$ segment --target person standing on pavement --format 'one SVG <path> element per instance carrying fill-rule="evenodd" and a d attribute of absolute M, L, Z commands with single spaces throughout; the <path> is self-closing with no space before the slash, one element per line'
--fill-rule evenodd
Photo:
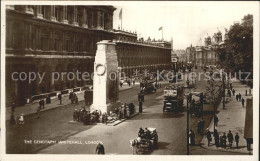
<path fill-rule="evenodd" d="M 189 135 L 191 143 L 191 146 L 194 146 L 195 144 L 195 134 L 192 130 L 191 128 L 190 130 L 190 134 Z"/>
<path fill-rule="evenodd" d="M 205 133 L 204 132 L 204 128 L 205 122 L 202 118 L 201 123 L 201 134 Z"/>
<path fill-rule="evenodd" d="M 218 126 L 219 119 L 218 119 L 217 115 L 214 115 L 214 120 L 215 126 Z"/>
<path fill-rule="evenodd" d="M 225 132 L 224 131 L 222 138 L 221 142 L 222 142 L 223 147 L 226 148 L 226 141 L 227 137 Z"/>
<path fill-rule="evenodd" d="M 207 132 L 206 136 L 208 141 L 208 145 L 209 147 L 211 140 L 212 142 L 211 133 L 207 127 Z"/>
<path fill-rule="evenodd" d="M 16 123 L 15 118 L 13 112 L 11 112 L 10 123 L 10 125 L 15 125 Z"/>
<path fill-rule="evenodd" d="M 247 90 L 245 90 L 245 96 L 247 96 Z"/>
<path fill-rule="evenodd" d="M 235 89 L 232 90 L 233 96 L 235 95 Z"/>
<path fill-rule="evenodd" d="M 39 107 L 38 106 L 37 113 L 37 117 L 39 120 L 40 116 L 40 112 L 41 108 Z"/>
<path fill-rule="evenodd" d="M 97 154 L 101 154 L 101 155 L 105 154 L 105 149 L 102 143 L 99 143 L 96 148 L 96 152 Z"/>
<path fill-rule="evenodd" d="M 243 108 L 244 106 L 245 101 L 243 97 L 241 101 L 242 103 Z"/>
<path fill-rule="evenodd" d="M 197 130 L 198 134 L 201 134 L 201 120 L 199 120 L 197 124 Z"/>
<path fill-rule="evenodd" d="M 15 106 L 16 107 L 15 103 L 13 101 L 11 108 L 12 112 L 16 111 L 15 110 Z"/>
<path fill-rule="evenodd" d="M 228 134 L 229 135 L 227 135 L 230 148 L 231 150 L 233 141 L 234 137 L 233 139 L 233 133 L 232 135 L 231 131 L 230 129 Z"/>
<path fill-rule="evenodd" d="M 238 101 L 238 94 L 236 94 L 236 101 Z"/>
<path fill-rule="evenodd" d="M 59 93 L 58 98 L 60 101 L 60 106 L 62 103 L 62 97 L 61 93 Z"/>
<path fill-rule="evenodd" d="M 142 111 L 142 102 L 140 100 L 139 105 L 139 113 L 142 113 L 143 109 Z"/>
<path fill-rule="evenodd" d="M 213 134 L 215 142 L 215 145 L 218 149 L 219 145 L 219 135 L 217 131 L 217 129 L 215 129 L 214 134 Z"/>
<path fill-rule="evenodd" d="M 40 100 L 42 101 L 43 110 L 44 109 L 44 105 L 45 105 L 44 99 Z"/>
<path fill-rule="evenodd" d="M 39 103 L 39 107 L 41 110 L 42 106 L 42 100 L 40 100 Z"/>
<path fill-rule="evenodd" d="M 235 136 L 236 147 L 238 148 L 239 138 L 239 136 L 237 132 Z"/>
<path fill-rule="evenodd" d="M 241 94 L 239 92 L 239 94 L 238 98 L 240 103 L 241 100 Z"/>

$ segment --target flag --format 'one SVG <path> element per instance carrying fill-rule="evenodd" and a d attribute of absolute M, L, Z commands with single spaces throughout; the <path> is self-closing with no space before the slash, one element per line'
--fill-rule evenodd
<path fill-rule="evenodd" d="M 162 25 L 159 29 L 159 31 L 163 29 Z"/>
<path fill-rule="evenodd" d="M 122 17 L 122 7 L 119 14 L 119 18 L 121 21 Z"/>

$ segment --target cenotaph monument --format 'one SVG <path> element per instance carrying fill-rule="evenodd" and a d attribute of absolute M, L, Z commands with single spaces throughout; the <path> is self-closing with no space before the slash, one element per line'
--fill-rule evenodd
<path fill-rule="evenodd" d="M 94 67 L 93 88 L 93 103 L 90 108 L 90 111 L 97 110 L 101 110 L 102 114 L 104 112 L 108 113 L 114 109 L 115 107 L 119 107 L 122 103 L 118 100 L 119 86 L 118 65 L 117 56 L 115 48 L 115 43 L 111 42 L 108 40 L 104 40 L 97 43 L 97 50 L 95 58 Z"/>

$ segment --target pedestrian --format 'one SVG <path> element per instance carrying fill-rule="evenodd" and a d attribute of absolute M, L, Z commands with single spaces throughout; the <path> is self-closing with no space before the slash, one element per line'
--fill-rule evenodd
<path fill-rule="evenodd" d="M 62 97 L 61 93 L 58 94 L 58 98 L 60 101 L 60 106 L 62 103 Z"/>
<path fill-rule="evenodd" d="M 73 96 L 73 92 L 70 92 L 69 95 L 69 100 L 71 100 Z"/>
<path fill-rule="evenodd" d="M 235 93 L 235 89 L 232 90 L 233 95 L 233 97 Z"/>
<path fill-rule="evenodd" d="M 201 120 L 201 134 L 205 133 L 204 132 L 204 129 L 205 121 L 203 120 Z"/>
<path fill-rule="evenodd" d="M 241 100 L 241 94 L 239 92 L 239 96 L 238 97 L 240 102 Z"/>
<path fill-rule="evenodd" d="M 42 100 L 40 100 L 39 103 L 39 107 L 41 110 L 42 106 Z"/>
<path fill-rule="evenodd" d="M 42 106 L 44 110 L 44 106 L 45 104 L 44 99 L 40 100 L 42 101 Z"/>
<path fill-rule="evenodd" d="M 219 135 L 217 131 L 217 129 L 215 129 L 214 133 L 213 136 L 214 134 L 215 145 L 218 149 L 219 146 Z"/>
<path fill-rule="evenodd" d="M 245 96 L 247 96 L 247 90 L 245 90 Z"/>
<path fill-rule="evenodd" d="M 243 97 L 241 101 L 242 103 L 243 108 L 244 106 L 245 101 Z"/>
<path fill-rule="evenodd" d="M 88 98 L 87 91 L 86 89 L 84 92 L 84 97 L 85 105 L 88 105 L 87 96 Z"/>
<path fill-rule="evenodd" d="M 236 99 L 238 102 L 238 94 L 236 94 Z"/>
<path fill-rule="evenodd" d="M 24 124 L 25 123 L 24 118 L 24 114 L 21 114 L 18 120 L 20 125 Z"/>
<path fill-rule="evenodd" d="M 142 102 L 140 100 L 139 105 L 139 113 L 142 113 Z"/>
<path fill-rule="evenodd" d="M 16 123 L 15 118 L 13 112 L 11 112 L 10 121 L 10 125 L 15 125 Z"/>
<path fill-rule="evenodd" d="M 46 100 L 46 104 L 51 104 L 51 99 L 50 95 L 47 95 Z"/>
<path fill-rule="evenodd" d="M 96 150 L 97 155 L 98 154 L 102 154 L 101 155 L 105 154 L 105 149 L 102 143 L 101 142 L 97 145 Z"/>
<path fill-rule="evenodd" d="M 15 103 L 13 102 L 11 106 L 12 113 L 13 112 L 15 111 L 15 107 L 16 107 Z"/>
<path fill-rule="evenodd" d="M 207 127 L 207 132 L 206 136 L 208 141 L 208 145 L 209 147 L 211 140 L 212 142 L 211 133 Z"/>
<path fill-rule="evenodd" d="M 130 88 L 131 85 L 130 80 L 127 81 L 127 82 Z"/>
<path fill-rule="evenodd" d="M 230 98 L 231 96 L 231 90 L 228 90 L 228 94 Z"/>
<path fill-rule="evenodd" d="M 231 149 L 232 148 L 233 138 L 233 133 L 232 135 L 231 130 L 229 130 L 229 132 L 227 136 L 230 148 Z"/>
<path fill-rule="evenodd" d="M 237 132 L 235 136 L 236 147 L 238 148 L 239 138 L 239 136 Z"/>
<path fill-rule="evenodd" d="M 138 137 L 143 138 L 144 134 L 144 129 L 143 131 L 142 127 L 139 128 Z"/>
<path fill-rule="evenodd" d="M 75 103 L 78 104 L 78 97 L 75 93 Z"/>
<path fill-rule="evenodd" d="M 195 134 L 192 130 L 191 128 L 190 130 L 190 134 L 189 135 L 191 142 L 191 146 L 194 146 L 195 144 Z"/>
<path fill-rule="evenodd" d="M 199 120 L 197 124 L 197 130 L 198 134 L 201 134 L 201 120 Z"/>
<path fill-rule="evenodd" d="M 224 132 L 222 137 L 222 141 L 221 139 L 223 147 L 226 148 L 226 139 L 227 137 L 225 132 Z"/>
<path fill-rule="evenodd" d="M 214 120 L 215 126 L 218 126 L 219 119 L 218 119 L 217 115 L 214 115 Z"/>
<path fill-rule="evenodd" d="M 40 117 L 40 112 L 41 108 L 39 106 L 37 109 L 37 119 L 41 118 Z"/>

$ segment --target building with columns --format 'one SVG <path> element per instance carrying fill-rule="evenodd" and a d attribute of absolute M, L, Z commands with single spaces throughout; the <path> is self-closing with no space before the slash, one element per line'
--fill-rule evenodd
<path fill-rule="evenodd" d="M 219 32 L 215 33 L 213 37 L 212 35 L 212 39 L 210 36 L 206 37 L 204 42 L 205 44 L 204 46 L 200 46 L 192 47 L 192 44 L 191 46 L 186 48 L 186 52 L 188 56 L 188 60 L 190 63 L 191 61 L 193 65 L 198 65 L 196 66 L 202 67 L 210 65 L 216 65 L 218 60 L 218 55 L 217 50 L 223 43 L 222 38 L 222 34 L 219 30 Z"/>
<path fill-rule="evenodd" d="M 80 90 L 84 87 L 93 83 L 91 79 L 87 80 L 79 79 L 71 79 L 65 76 L 53 82 L 51 79 L 54 72 L 61 74 L 63 72 L 71 73 L 82 72 L 93 73 L 94 64 L 94 60 L 97 48 L 96 43 L 103 40 L 110 40 L 116 42 L 116 48 L 118 56 L 119 65 L 119 69 L 127 73 L 129 77 L 134 69 L 149 68 L 148 70 L 167 67 L 169 61 L 170 63 L 170 49 L 168 49 L 169 42 L 141 41 L 137 39 L 137 34 L 135 33 L 113 29 L 113 14 L 116 8 L 112 6 L 53 6 L 12 5 L 6 6 L 6 91 L 7 105 L 14 101 L 21 105 L 25 103 L 28 98 L 31 100 L 37 99 L 44 95 L 56 96 L 57 91 L 62 91 L 64 94 L 70 92 L 66 89 L 75 89 Z M 42 82 L 37 75 L 36 81 L 28 82 L 28 76 L 25 81 L 21 80 L 12 80 L 17 78 L 19 74 L 23 76 L 32 72 L 41 74 L 45 73 Z"/>
<path fill-rule="evenodd" d="M 118 57 L 119 71 L 125 74 L 125 76 L 129 77 L 137 74 L 136 71 L 141 74 L 145 69 L 149 72 L 156 72 L 157 70 L 170 69 L 171 63 L 171 46 L 170 42 L 164 41 L 156 41 L 149 38 L 147 40 L 143 40 L 143 38 L 137 39 L 137 34 L 125 31 L 118 30 L 114 30 L 115 32 L 115 37 L 114 42 L 116 42 L 116 50 Z"/>

